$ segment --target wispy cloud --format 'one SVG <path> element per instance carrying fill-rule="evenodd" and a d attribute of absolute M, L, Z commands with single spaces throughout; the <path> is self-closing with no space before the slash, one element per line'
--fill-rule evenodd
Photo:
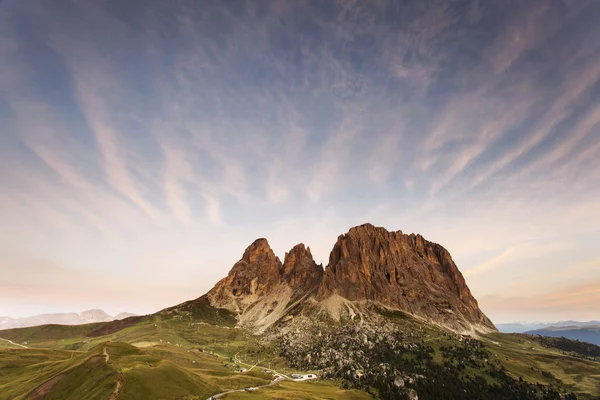
<path fill-rule="evenodd" d="M 1 176 L 1 250 L 24 252 L 33 247 L 57 265 L 74 265 L 74 269 L 104 270 L 110 282 L 122 275 L 149 278 L 146 288 L 169 278 L 176 287 L 195 272 L 206 286 L 223 274 L 236 257 L 255 236 L 277 236 L 278 247 L 306 241 L 323 262 L 336 235 L 367 218 L 392 229 L 419 232 L 449 248 L 477 294 L 517 296 L 524 289 L 502 279 L 503 272 L 535 285 L 534 274 L 552 264 L 544 282 L 556 290 L 560 272 L 594 257 L 590 239 L 598 236 L 600 181 L 599 107 L 596 101 L 600 76 L 598 27 L 593 16 L 600 14 L 595 2 L 518 2 L 509 7 L 501 0 L 435 3 L 414 1 L 345 2 L 329 5 L 303 2 L 231 5 L 226 3 L 196 4 L 131 3 L 145 11 L 135 14 L 118 2 L 49 4 L 33 0 L 29 2 L 4 2 L 0 10 L 0 119 L 10 132 L 0 136 L 0 167 L 11 173 Z"/>
<path fill-rule="evenodd" d="M 532 131 L 522 138 L 519 144 L 514 150 L 507 152 L 503 155 L 486 169 L 477 175 L 472 185 L 475 186 L 489 179 L 493 174 L 509 165 L 513 162 L 531 151 L 550 135 L 557 126 L 561 122 L 573 112 L 572 106 L 580 97 L 590 90 L 600 77 L 600 63 L 594 62 L 582 71 L 572 72 L 566 81 L 563 87 L 563 94 L 553 102 L 551 106 Z"/>
<path fill-rule="evenodd" d="M 541 254 L 547 256 L 553 253 L 571 251 L 573 247 L 572 243 L 564 242 L 558 243 L 546 243 L 542 244 L 530 243 L 526 243 L 520 244 L 506 248 L 500 253 L 487 260 L 463 271 L 466 278 L 471 278 L 479 275 L 488 273 L 492 270 L 512 265 L 517 260 L 525 263 L 530 262 Z"/>
<path fill-rule="evenodd" d="M 480 299 L 480 306 L 495 320 L 499 322 L 514 322 L 516 317 L 520 320 L 538 321 L 542 320 L 546 321 L 567 320 L 573 318 L 573 310 L 577 310 L 577 317 L 581 320 L 591 320 L 597 318 L 597 305 L 600 300 L 600 283 L 596 282 L 566 288 L 560 291 L 548 293 L 537 296 L 507 297 L 499 295 L 487 296 Z"/>
<path fill-rule="evenodd" d="M 167 145 L 162 147 L 164 154 L 164 187 L 165 199 L 173 214 L 183 223 L 190 223 L 191 211 L 188 202 L 188 194 L 184 186 L 186 182 L 190 182 L 193 178 L 193 173 L 192 168 L 187 158 L 186 151 L 176 146 Z"/>

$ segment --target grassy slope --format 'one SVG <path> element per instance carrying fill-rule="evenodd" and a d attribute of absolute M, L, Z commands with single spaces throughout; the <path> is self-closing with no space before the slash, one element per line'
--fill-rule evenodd
<path fill-rule="evenodd" d="M 68 372 L 54 387 L 49 399 L 108 398 L 114 389 L 120 371 L 123 383 L 118 400 L 158 398 L 205 399 L 218 392 L 266 384 L 271 378 L 255 370 L 240 375 L 228 359 L 236 354 L 244 361 L 283 370 L 287 365 L 274 348 L 258 350 L 256 338 L 239 329 L 233 328 L 231 318 L 202 306 L 199 310 L 174 309 L 144 318 L 134 325 L 102 337 L 85 336 L 103 324 L 92 324 L 80 326 L 48 326 L 0 331 L 0 336 L 18 343 L 27 341 L 30 349 L 16 349 L 0 346 L 0 391 L 2 400 L 7 396 L 22 399 L 41 384 L 56 375 Z M 567 356 L 557 351 L 528 341 L 526 336 L 495 333 L 482 338 L 488 348 L 515 378 L 521 377 L 530 382 L 556 385 L 577 393 L 581 399 L 600 398 L 600 363 Z M 364 392 L 341 390 L 332 382 L 285 382 L 254 392 L 230 394 L 224 397 L 234 399 L 254 398 L 279 399 L 291 398 L 366 399 L 372 397 Z M 438 352 L 440 347 L 453 344 L 442 331 L 425 325 L 429 344 Z M 89 362 L 93 357 L 97 362 L 106 341 L 109 363 Z M 199 321 L 205 315 L 211 324 Z M 549 371 L 553 376 L 544 375 L 541 371 Z M 408 320 L 407 327 L 415 323 Z M 209 350 L 219 355 L 209 354 Z"/>
<path fill-rule="evenodd" d="M 491 353 L 495 355 L 511 376 L 517 379 L 521 377 L 528 382 L 560 387 L 569 392 L 575 392 L 580 399 L 600 399 L 600 360 L 595 361 L 569 356 L 555 348 L 544 347 L 527 335 L 519 334 L 491 333 L 480 338 Z M 421 325 L 428 338 L 426 343 L 435 349 L 434 360 L 441 361 L 439 349 L 443 346 L 449 346 L 456 344 L 444 336 L 444 331 L 433 326 Z M 387 317 L 399 324 L 400 329 L 407 331 L 416 328 L 419 324 L 402 312 L 391 312 Z M 481 375 L 481 371 L 475 370 L 468 370 L 471 375 L 480 375 L 493 384 L 495 379 L 485 375 Z"/>
<path fill-rule="evenodd" d="M 239 392 L 226 395 L 222 398 L 228 400 L 259 399 L 284 399 L 307 400 L 323 400 L 328 399 L 351 400 L 373 400 L 372 396 L 364 392 L 356 390 L 343 390 L 325 383 L 319 382 L 309 382 L 305 383 L 297 382 L 284 382 L 277 385 L 252 392 Z"/>
<path fill-rule="evenodd" d="M 0 331 L 0 336 L 18 343 L 27 341 L 29 349 L 16 349 L 0 348 L 0 393 L 12 399 L 24 399 L 40 385 L 58 375 L 65 374 L 58 382 L 53 382 L 48 399 L 72 400 L 101 398 L 106 400 L 115 388 L 119 371 L 121 375 L 122 385 L 118 400 L 129 400 L 155 398 L 196 400 L 205 399 L 214 394 L 225 391 L 268 384 L 273 377 L 260 373 L 260 367 L 246 373 L 240 373 L 229 359 L 253 346 L 255 339 L 242 330 L 232 328 L 231 317 L 215 314 L 211 310 L 201 310 L 202 313 L 210 311 L 210 322 L 223 325 L 213 325 L 197 320 L 204 314 L 199 315 L 170 311 L 144 318 L 136 324 L 114 333 L 99 337 L 85 336 L 102 325 L 95 324 L 80 326 L 46 326 Z M 360 399 L 369 397 L 356 397 L 363 392 L 341 390 L 333 383 L 328 382 L 320 383 L 298 383 L 300 388 L 310 396 L 310 388 L 327 394 L 329 399 Z M 284 388 L 277 398 L 294 390 L 286 385 L 297 385 L 294 381 L 273 385 L 269 392 L 277 392 L 280 385 Z M 105 345 L 110 361 L 105 362 L 102 353 Z"/>
<path fill-rule="evenodd" d="M 577 393 L 580 398 L 596 399 L 600 397 L 600 362 L 567 356 L 558 350 L 542 346 L 525 335 L 517 334 L 492 333 L 485 336 L 488 340 L 487 345 L 491 352 L 496 354 L 512 376 L 516 378 L 521 377 L 530 382 L 537 382 L 548 384 L 558 381 L 562 382 L 564 388 Z M 551 376 L 543 374 L 544 371 L 551 372 Z"/>
<path fill-rule="evenodd" d="M 23 399 L 46 381 L 59 375 L 63 377 L 55 383 L 50 391 L 48 399 L 85 398 L 107 398 L 112 390 L 102 386 L 107 384 L 110 375 L 116 376 L 117 371 L 104 364 L 101 346 L 96 346 L 85 353 L 46 349 L 14 349 L 0 350 L 0 393 L 8 398 Z M 81 397 L 81 393 L 85 393 L 85 397 Z"/>

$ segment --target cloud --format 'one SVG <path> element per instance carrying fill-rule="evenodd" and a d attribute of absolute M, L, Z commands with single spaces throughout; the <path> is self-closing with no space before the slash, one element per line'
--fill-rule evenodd
<path fill-rule="evenodd" d="M 527 242 L 514 245 L 505 249 L 500 253 L 485 261 L 467 269 L 465 269 L 463 273 L 465 277 L 470 278 L 483 274 L 488 274 L 492 271 L 499 268 L 512 266 L 516 263 L 525 264 L 534 260 L 541 255 L 546 256 L 553 253 L 559 253 L 572 250 L 573 246 L 569 241 L 562 240 L 558 242 L 550 242 L 547 237 L 542 240 L 538 239 L 534 241 Z"/>
<path fill-rule="evenodd" d="M 217 223 L 221 221 L 220 205 L 219 200 L 215 197 L 209 195 L 205 195 L 205 199 L 206 203 L 205 208 L 209 221 L 213 223 Z"/>
<path fill-rule="evenodd" d="M 532 131 L 521 140 L 517 148 L 504 154 L 486 169 L 476 175 L 471 187 L 477 186 L 488 179 L 498 171 L 506 167 L 519 158 L 531 151 L 550 135 L 560 122 L 570 115 L 573 112 L 572 105 L 594 85 L 600 77 L 600 62 L 592 62 L 582 71 L 575 71 L 570 74 L 563 85 L 563 93 L 554 101 L 549 109 L 540 120 Z"/>
<path fill-rule="evenodd" d="M 106 107 L 100 93 L 110 89 L 117 90 L 116 85 L 111 85 L 103 90 L 91 86 L 90 82 L 102 81 L 103 77 L 81 71 L 76 75 L 84 75 L 76 79 L 77 94 L 80 104 L 80 108 L 95 136 L 96 142 L 104 163 L 104 168 L 109 181 L 115 189 L 125 196 L 151 217 L 155 217 L 157 212 L 151 204 L 142 195 L 138 189 L 136 184 L 129 171 L 126 159 L 127 150 L 124 149 L 125 144 L 119 140 L 119 135 L 110 125 L 110 112 L 106 111 Z"/>
<path fill-rule="evenodd" d="M 551 151 L 545 154 L 536 164 L 539 166 L 546 167 L 560 160 L 564 160 L 567 156 L 571 155 L 587 136 L 591 134 L 596 127 L 600 124 L 600 103 L 596 107 L 591 109 L 573 128 L 569 135 L 564 135 L 565 140 L 561 142 Z"/>
<path fill-rule="evenodd" d="M 598 236 L 600 184 L 597 89 L 600 72 L 594 2 L 562 4 L 544 0 L 531 4 L 525 1 L 508 8 L 503 1 L 469 2 L 335 3 L 327 13 L 317 2 L 272 3 L 264 7 L 248 1 L 244 6 L 144 3 L 144 13 L 132 13 L 115 2 L 67 4 L 51 7 L 45 2 L 7 2 L 0 11 L 0 85 L 5 95 L 0 101 L 0 119 L 7 122 L 9 134 L 0 138 L 0 166 L 9 173 L 0 177 L 3 250 L 25 254 L 30 248 L 57 265 L 73 265 L 73 270 L 105 271 L 110 286 L 119 276 L 130 282 L 148 278 L 147 289 L 160 280 L 182 288 L 192 277 L 203 284 L 224 275 L 236 256 L 229 249 L 242 248 L 258 236 L 276 237 L 282 249 L 304 240 L 325 261 L 335 235 L 370 218 L 391 229 L 419 232 L 449 248 L 477 293 L 515 295 L 527 290 L 509 282 L 510 276 L 537 285 L 536 272 L 542 271 L 542 283 L 553 287 L 567 267 L 594 257 L 589 241 Z M 563 241 L 580 260 L 568 260 Z M 571 284 L 583 283 L 587 269 L 582 270 Z M 15 280 L 15 287 L 26 287 L 28 282 Z"/>
<path fill-rule="evenodd" d="M 556 292 L 546 293 L 537 296 L 509 297 L 498 295 L 493 295 L 482 297 L 479 302 L 481 307 L 494 322 L 513 322 L 517 320 L 526 320 L 530 321 L 539 320 L 553 321 L 560 320 L 566 320 L 576 318 L 580 320 L 591 320 L 597 317 L 597 305 L 600 300 L 600 282 L 596 282 L 580 285 L 572 286 Z M 574 310 L 576 310 L 576 317 L 574 317 Z"/>
<path fill-rule="evenodd" d="M 188 202 L 188 195 L 185 189 L 184 184 L 193 180 L 193 172 L 185 151 L 179 147 L 170 145 L 164 146 L 163 144 L 162 148 L 164 153 L 164 191 L 167 204 L 170 208 L 172 213 L 183 223 L 189 223 L 191 218 L 191 211 Z"/>

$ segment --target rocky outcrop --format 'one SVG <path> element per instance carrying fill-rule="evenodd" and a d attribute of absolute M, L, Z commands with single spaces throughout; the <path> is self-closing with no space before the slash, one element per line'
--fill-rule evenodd
<path fill-rule="evenodd" d="M 245 251 L 241 259 L 232 268 L 227 277 L 221 281 L 207 294 L 213 306 L 240 312 L 255 299 L 271 293 L 281 283 L 282 263 L 269 246 L 267 239 L 261 238 L 253 242 Z"/>
<path fill-rule="evenodd" d="M 362 311 L 360 305 L 369 304 L 406 312 L 428 321 L 458 331 L 483 331 L 496 330 L 490 320 L 482 313 L 448 251 L 438 244 L 427 241 L 422 236 L 413 234 L 407 235 L 400 231 L 390 232 L 383 228 L 365 224 L 351 229 L 348 233 L 339 237 L 330 255 L 329 264 L 325 269 L 315 263 L 309 248 L 302 244 L 297 245 L 285 255 L 283 264 L 275 255 L 266 239 L 259 239 L 247 248 L 241 260 L 234 265 L 227 277 L 220 281 L 207 295 L 212 306 L 227 309 L 238 314 L 242 324 L 258 327 L 262 330 L 303 305 L 312 310 L 318 305 L 337 319 L 344 315 L 344 309 L 351 318 Z"/>
<path fill-rule="evenodd" d="M 400 231 L 394 232 L 368 224 L 350 229 L 348 233 L 339 237 L 333 249 L 318 292 L 317 299 L 324 300 L 335 294 L 352 301 L 366 300 L 376 302 L 458 330 L 466 330 L 470 327 L 481 330 L 495 330 L 493 324 L 480 310 L 463 277 L 453 261 L 448 251 L 438 244 L 427 241 L 422 236 L 413 234 L 407 235 Z"/>
<path fill-rule="evenodd" d="M 300 301 L 316 294 L 323 272 L 323 267 L 315 263 L 309 249 L 302 244 L 297 245 L 285 256 L 283 265 L 279 258 L 275 256 L 266 239 L 258 239 L 246 249 L 241 260 L 234 265 L 227 277 L 220 281 L 207 295 L 212 306 L 229 310 L 238 313 L 240 323 L 260 331 L 269 326 L 284 316 Z"/>
<path fill-rule="evenodd" d="M 301 295 L 305 295 L 317 290 L 323 274 L 323 266 L 317 265 L 313 259 L 310 249 L 303 244 L 298 244 L 285 254 L 283 268 L 282 280 L 288 284 Z"/>

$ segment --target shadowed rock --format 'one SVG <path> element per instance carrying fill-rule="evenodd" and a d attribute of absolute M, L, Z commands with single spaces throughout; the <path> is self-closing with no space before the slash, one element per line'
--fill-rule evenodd
<path fill-rule="evenodd" d="M 299 244 L 294 247 L 286 254 L 284 259 L 282 280 L 291 286 L 294 290 L 299 290 L 301 295 L 305 294 L 312 291 L 316 291 L 320 283 L 323 273 L 323 266 L 317 265 L 313 259 L 310 249 L 303 244 Z"/>

